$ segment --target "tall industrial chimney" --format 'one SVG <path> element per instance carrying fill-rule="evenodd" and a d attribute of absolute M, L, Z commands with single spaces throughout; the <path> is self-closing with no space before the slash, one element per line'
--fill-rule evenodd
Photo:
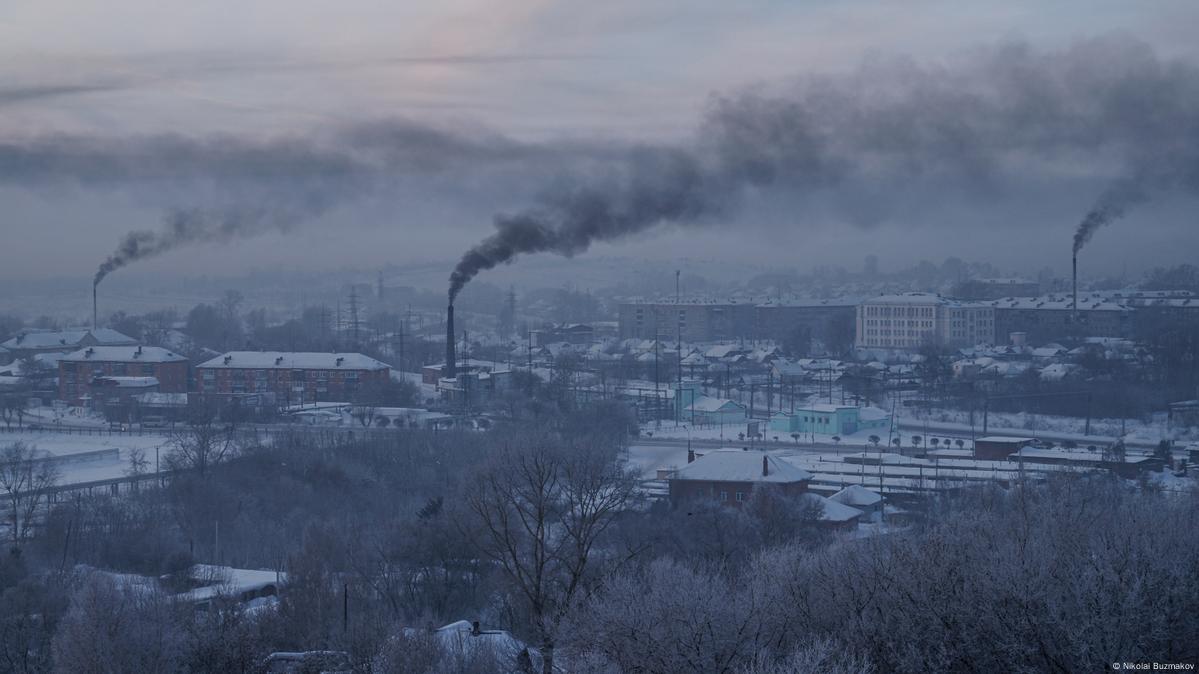
<path fill-rule="evenodd" d="M 1078 261 L 1077 252 L 1074 252 L 1072 259 L 1072 276 L 1073 310 L 1071 317 L 1076 323 L 1079 316 L 1078 293 Z"/>
<path fill-rule="evenodd" d="M 98 321 L 97 298 L 97 288 L 98 284 L 94 283 L 93 286 L 93 330 L 98 329 Z"/>
<path fill-rule="evenodd" d="M 454 308 L 451 303 L 447 308 L 446 357 L 446 363 L 443 375 L 446 378 L 456 378 L 456 352 L 455 339 L 454 316 Z"/>

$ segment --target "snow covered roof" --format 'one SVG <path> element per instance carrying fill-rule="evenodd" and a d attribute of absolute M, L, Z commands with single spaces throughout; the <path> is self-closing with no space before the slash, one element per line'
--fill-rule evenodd
<path fill-rule="evenodd" d="M 704 355 L 709 358 L 719 359 L 728 357 L 732 355 L 747 353 L 749 351 L 743 347 L 736 344 L 718 344 L 708 349 Z"/>
<path fill-rule="evenodd" d="M 740 482 L 758 482 L 787 484 L 811 480 L 812 474 L 778 458 L 757 452 L 750 452 L 737 449 L 724 449 L 707 453 L 676 471 L 671 479 L 686 480 Z M 762 475 L 765 460 L 766 474 Z"/>
<path fill-rule="evenodd" d="M 832 500 L 845 505 L 857 507 L 867 507 L 876 505 L 883 500 L 881 495 L 860 485 L 849 485 L 828 498 Z"/>
<path fill-rule="evenodd" d="M 258 592 L 270 586 L 277 586 L 286 583 L 287 573 L 265 570 L 241 569 L 203 564 L 195 564 L 189 571 L 189 577 L 194 581 L 208 584 L 179 595 L 179 598 L 193 602 L 201 602 L 220 596 L 234 596 L 249 592 Z"/>
<path fill-rule="evenodd" d="M 539 650 L 528 646 L 505 630 L 476 629 L 470 621 L 460 620 L 436 629 L 433 634 L 443 648 L 457 655 L 468 655 L 476 649 L 483 648 L 499 657 L 508 659 L 514 664 L 520 652 L 527 649 L 535 671 L 542 671 L 542 658 Z M 410 635 L 417 634 L 416 630 L 409 628 L 404 631 Z"/>
<path fill-rule="evenodd" d="M 796 413 L 806 412 L 825 413 L 831 414 L 843 410 L 851 410 L 857 408 L 850 405 L 841 405 L 822 403 L 816 403 L 812 404 L 796 405 Z"/>
<path fill-rule="evenodd" d="M 715 412 L 732 408 L 744 409 L 744 405 L 730 399 L 724 399 L 704 396 L 698 398 L 690 405 L 686 409 L 687 411 L 704 412 Z"/>
<path fill-rule="evenodd" d="M 1036 310 L 1074 310 L 1072 295 L 1067 294 L 1062 295 L 1052 295 L 1037 297 L 1011 297 L 987 302 L 992 306 L 1003 309 Z M 1131 310 L 1127 305 L 1114 302 L 1100 295 L 1084 295 L 1079 297 L 1079 311 L 1112 311 L 1127 312 Z"/>
<path fill-rule="evenodd" d="M 932 304 L 955 307 L 978 307 L 989 306 L 985 302 L 967 302 L 946 298 L 934 293 L 913 292 L 902 294 L 883 295 L 865 300 L 861 304 L 878 305 L 928 305 Z"/>
<path fill-rule="evenodd" d="M 1036 438 L 1000 436 L 986 436 L 981 438 L 977 438 L 974 442 L 1001 443 L 1017 444 L 1031 442 Z"/>
<path fill-rule="evenodd" d="M 63 362 L 134 362 L 157 363 L 186 361 L 186 357 L 160 347 L 142 346 L 96 346 L 84 348 L 69 354 L 59 359 Z"/>
<path fill-rule="evenodd" d="M 52 331 L 33 331 L 23 332 L 4 342 L 2 346 L 8 349 L 33 349 L 66 348 L 77 346 L 90 334 L 98 345 L 109 346 L 122 346 L 137 345 L 137 340 L 109 328 L 90 329 L 86 328 L 71 328 L 71 329 Z"/>
<path fill-rule="evenodd" d="M 262 369 L 308 369 L 379 370 L 390 369 L 387 364 L 359 353 L 301 352 L 236 351 L 226 353 L 203 363 L 197 367 L 204 368 L 231 369 L 241 368 Z"/>
<path fill-rule="evenodd" d="M 859 411 L 859 419 L 862 421 L 876 421 L 886 419 L 890 417 L 890 413 L 881 408 L 872 406 L 864 406 Z"/>
<path fill-rule="evenodd" d="M 1055 363 L 1043 368 L 1040 372 L 1040 379 L 1044 381 L 1061 381 L 1079 370 L 1078 366 L 1067 363 Z"/>
<path fill-rule="evenodd" d="M 822 511 L 819 517 L 819 521 L 838 523 L 848 522 L 861 517 L 864 513 L 856 508 L 813 493 L 804 493 L 801 498 L 811 504 L 820 506 Z"/>

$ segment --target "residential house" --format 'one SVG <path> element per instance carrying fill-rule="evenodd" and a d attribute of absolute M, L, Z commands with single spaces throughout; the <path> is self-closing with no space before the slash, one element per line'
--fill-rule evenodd
<path fill-rule="evenodd" d="M 723 449 L 699 455 L 689 451 L 687 465 L 671 473 L 668 479 L 671 502 L 677 505 L 693 499 L 717 501 L 722 504 L 739 507 L 749 500 L 755 488 L 765 485 L 775 485 L 786 495 L 795 496 L 805 493 L 812 474 L 776 457 L 763 453 L 732 449 Z"/>

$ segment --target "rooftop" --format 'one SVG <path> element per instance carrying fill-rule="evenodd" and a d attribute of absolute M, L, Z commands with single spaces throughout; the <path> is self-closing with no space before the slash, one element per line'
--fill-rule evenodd
<path fill-rule="evenodd" d="M 359 353 L 299 352 L 237 351 L 223 354 L 199 365 L 200 368 L 230 369 L 308 369 L 379 370 L 390 369 L 387 364 Z"/>
<path fill-rule="evenodd" d="M 778 458 L 758 452 L 751 452 L 738 449 L 722 449 L 707 453 L 676 471 L 671 479 L 686 480 L 739 482 L 759 482 L 787 484 L 811 480 L 812 474 Z M 765 460 L 766 474 L 762 474 Z"/>
<path fill-rule="evenodd" d="M 180 362 L 188 360 L 183 356 L 160 347 L 142 346 L 94 346 L 81 349 L 61 357 L 60 362 L 136 362 L 153 363 Z"/>
<path fill-rule="evenodd" d="M 136 340 L 115 330 L 104 328 L 91 329 L 87 328 L 70 328 L 65 330 L 45 331 L 25 331 L 11 338 L 0 345 L 10 350 L 19 349 L 36 349 L 67 348 L 80 345 L 89 334 L 99 346 L 130 346 L 138 344 Z"/>

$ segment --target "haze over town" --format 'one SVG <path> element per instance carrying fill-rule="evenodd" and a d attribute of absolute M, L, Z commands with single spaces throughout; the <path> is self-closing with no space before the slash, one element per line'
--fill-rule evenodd
<path fill-rule="evenodd" d="M 836 672 L 1193 670 L 1199 659 L 1199 490 L 1199 226 L 1199 9 L 1189 2 L 604 2 L 210 2 L 10 0 L 0 14 L 0 672 L 729 672 Z"/>

